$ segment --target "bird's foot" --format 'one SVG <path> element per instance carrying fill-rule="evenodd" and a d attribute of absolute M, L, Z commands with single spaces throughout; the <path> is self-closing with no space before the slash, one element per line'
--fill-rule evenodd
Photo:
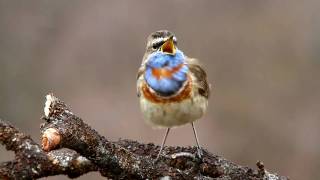
<path fill-rule="evenodd" d="M 153 160 L 152 163 L 154 165 L 156 165 L 159 159 L 160 158 L 157 158 Z"/>
<path fill-rule="evenodd" d="M 202 160 L 203 154 L 203 152 L 201 148 L 197 148 L 197 150 L 196 157 L 201 160 Z"/>
<path fill-rule="evenodd" d="M 159 161 L 160 157 L 160 156 L 159 154 L 156 158 L 156 159 L 153 160 L 153 164 L 155 164 Z"/>
<path fill-rule="evenodd" d="M 160 159 L 161 155 L 161 151 L 159 151 L 159 153 L 157 155 L 156 159 L 154 159 L 153 163 L 156 164 Z"/>

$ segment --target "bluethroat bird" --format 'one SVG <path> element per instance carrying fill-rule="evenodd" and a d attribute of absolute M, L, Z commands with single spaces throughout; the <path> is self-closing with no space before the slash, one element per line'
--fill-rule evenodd
<path fill-rule="evenodd" d="M 196 59 L 187 57 L 177 46 L 177 38 L 172 32 L 165 30 L 161 30 L 153 33 L 148 37 L 147 42 L 146 51 L 143 58 L 142 63 L 138 71 L 137 78 L 137 94 L 140 100 L 140 105 L 145 121 L 153 127 L 165 128 L 167 129 L 163 139 L 161 147 L 157 157 L 158 159 L 162 151 L 171 128 L 191 123 L 197 146 L 197 153 L 200 158 L 202 154 L 194 124 L 194 121 L 202 117 L 206 110 L 208 105 L 208 98 L 210 94 L 210 88 L 208 83 L 206 73 L 199 63 Z"/>

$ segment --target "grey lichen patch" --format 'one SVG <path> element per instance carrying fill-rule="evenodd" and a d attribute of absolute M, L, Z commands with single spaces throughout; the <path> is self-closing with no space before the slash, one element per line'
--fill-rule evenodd
<path fill-rule="evenodd" d="M 71 166 L 74 160 L 76 161 L 76 163 L 80 164 L 86 160 L 88 161 L 87 159 L 78 155 L 75 151 L 68 149 L 62 148 L 64 149 L 54 150 L 49 152 L 48 155 L 48 156 L 52 163 L 61 167 L 66 168 Z"/>
<path fill-rule="evenodd" d="M 59 100 L 54 96 L 52 95 L 54 94 L 50 94 L 46 95 L 45 107 L 44 108 L 44 113 L 46 117 L 49 117 L 52 109 L 52 105 L 55 101 Z"/>
<path fill-rule="evenodd" d="M 266 180 L 280 180 L 280 178 L 274 174 L 272 174 L 267 171 L 265 171 L 265 175 L 263 179 Z"/>
<path fill-rule="evenodd" d="M 98 144 L 97 150 L 102 154 L 104 154 L 108 153 L 108 152 L 104 146 L 102 142 L 99 142 L 99 146 Z"/>
<path fill-rule="evenodd" d="M 29 141 L 31 140 L 25 140 L 23 144 L 22 142 L 18 147 L 20 149 L 22 149 L 35 152 L 36 153 L 40 153 L 41 151 L 41 150 L 37 144 L 34 144 Z"/>
<path fill-rule="evenodd" d="M 32 168 L 31 169 L 34 174 L 38 174 L 38 171 L 36 169 Z"/>
<path fill-rule="evenodd" d="M 76 161 L 78 164 L 90 162 L 88 159 L 82 156 L 78 156 L 80 157 L 77 157 Z"/>
<path fill-rule="evenodd" d="M 133 170 L 138 171 L 141 167 L 140 168 L 141 161 L 137 160 L 132 166 Z"/>
<path fill-rule="evenodd" d="M 163 176 L 165 177 L 161 177 L 160 180 L 169 180 L 173 179 L 169 176 Z"/>
<path fill-rule="evenodd" d="M 178 153 L 173 154 L 172 153 L 171 158 L 175 159 L 179 157 L 187 157 L 193 159 L 193 160 L 196 159 L 195 155 L 191 153 L 187 152 L 180 152 Z"/>
<path fill-rule="evenodd" d="M 72 158 L 73 157 L 67 156 L 53 156 L 53 160 L 52 158 L 53 164 L 54 164 L 58 165 L 62 167 L 66 167 L 65 168 L 69 166 L 71 162 Z"/>
<path fill-rule="evenodd" d="M 70 115 L 74 115 L 73 114 L 71 111 L 67 110 L 65 110 L 65 113 Z"/>

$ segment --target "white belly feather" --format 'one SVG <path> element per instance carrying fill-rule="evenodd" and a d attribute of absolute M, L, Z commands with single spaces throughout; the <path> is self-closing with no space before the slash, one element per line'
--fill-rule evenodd
<path fill-rule="evenodd" d="M 207 99 L 199 94 L 197 88 L 192 88 L 191 97 L 180 102 L 160 103 L 156 103 L 149 101 L 145 98 L 144 98 L 142 92 L 140 99 L 140 105 L 145 121 L 153 127 L 173 127 L 182 125 L 193 122 L 202 117 L 206 110 L 207 109 L 208 101 Z"/>

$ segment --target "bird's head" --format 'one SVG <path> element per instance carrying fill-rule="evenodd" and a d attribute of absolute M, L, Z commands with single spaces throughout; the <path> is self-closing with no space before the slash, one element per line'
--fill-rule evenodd
<path fill-rule="evenodd" d="M 155 91 L 160 95 L 169 96 L 174 94 L 180 90 L 183 86 L 187 80 L 187 76 L 188 68 L 185 62 L 185 57 L 182 51 L 177 48 L 177 39 L 174 34 L 169 31 L 165 30 L 160 30 L 162 31 L 157 31 L 149 35 L 147 43 L 146 52 L 144 59 L 144 62 L 146 66 L 145 78 L 148 85 Z"/>
<path fill-rule="evenodd" d="M 154 52 L 160 51 L 167 54 L 173 55 L 176 53 L 177 43 L 177 39 L 175 35 L 171 32 L 166 30 L 159 30 L 161 31 L 157 31 L 149 35 L 147 42 L 146 53 L 149 54 L 153 53 Z"/>

